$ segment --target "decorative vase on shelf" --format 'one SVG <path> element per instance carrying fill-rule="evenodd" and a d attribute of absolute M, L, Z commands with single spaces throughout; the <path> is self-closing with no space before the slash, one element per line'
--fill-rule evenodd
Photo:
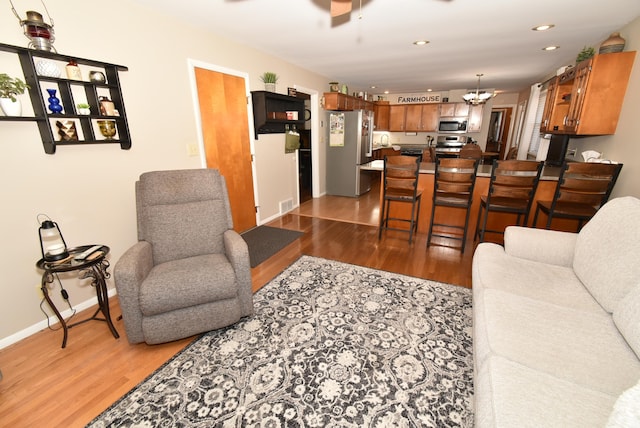
<path fill-rule="evenodd" d="M 21 116 L 22 112 L 22 106 L 20 101 L 17 97 L 14 102 L 11 98 L 0 98 L 0 107 L 5 115 L 6 116 Z"/>
<path fill-rule="evenodd" d="M 603 42 L 600 46 L 599 50 L 599 54 L 614 53 L 623 51 L 626 42 L 624 38 L 622 38 L 618 32 L 615 32 L 610 35 L 610 37 Z"/>
<path fill-rule="evenodd" d="M 63 108 L 61 104 L 60 105 L 60 101 L 56 96 L 57 89 L 46 89 L 49 94 L 48 103 L 49 101 L 49 103 L 48 107 L 52 114 L 58 114 L 62 112 Z"/>
<path fill-rule="evenodd" d="M 276 83 L 265 83 L 265 90 L 271 92 L 276 92 Z"/>

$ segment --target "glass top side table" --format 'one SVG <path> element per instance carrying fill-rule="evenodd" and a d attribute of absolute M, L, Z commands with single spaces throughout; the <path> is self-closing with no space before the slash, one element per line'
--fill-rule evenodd
<path fill-rule="evenodd" d="M 117 339 L 119 335 L 112 322 L 110 313 L 106 280 L 110 275 L 107 270 L 110 263 L 105 258 L 111 249 L 105 245 L 86 245 L 68 249 L 69 257 L 60 261 L 50 262 L 40 259 L 35 266 L 43 272 L 41 283 L 41 288 L 44 298 L 59 320 L 64 332 L 62 348 L 66 347 L 68 329 L 79 324 L 94 320 L 106 322 L 113 336 Z M 53 283 L 58 273 L 76 271 L 84 278 L 91 278 L 91 284 L 95 289 L 98 302 L 98 308 L 92 316 L 83 320 L 68 325 L 49 295 L 49 284 Z M 77 259 L 78 256 L 93 247 L 100 247 L 83 259 Z M 102 312 L 103 318 L 97 316 Z"/>

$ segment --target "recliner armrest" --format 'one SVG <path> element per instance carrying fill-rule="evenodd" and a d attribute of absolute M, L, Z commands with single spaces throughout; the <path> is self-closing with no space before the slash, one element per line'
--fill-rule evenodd
<path fill-rule="evenodd" d="M 253 299 L 251 273 L 249 254 L 247 245 L 243 238 L 236 231 L 229 229 L 223 233 L 223 240 L 225 248 L 225 253 L 235 271 L 236 277 L 238 284 L 238 293 L 244 314 L 253 314 Z"/>
<path fill-rule="evenodd" d="M 139 241 L 125 252 L 117 262 L 114 269 L 114 280 L 119 299 L 128 340 L 131 344 L 145 341 L 142 329 L 142 314 L 139 303 L 139 292 L 140 286 L 151 270 L 153 266 L 153 257 L 151 244 L 145 241 Z"/>
<path fill-rule="evenodd" d="M 504 240 L 505 253 L 517 257 L 549 264 L 571 267 L 573 263 L 576 242 L 578 234 L 574 233 L 532 228 L 517 226 L 509 226 L 505 229 Z"/>

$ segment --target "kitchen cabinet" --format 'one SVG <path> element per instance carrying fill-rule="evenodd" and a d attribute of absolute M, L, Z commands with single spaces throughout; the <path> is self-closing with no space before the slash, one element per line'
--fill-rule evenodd
<path fill-rule="evenodd" d="M 284 133 L 287 126 L 296 125 L 300 130 L 304 125 L 304 99 L 267 91 L 251 91 L 254 119 L 254 126 L 255 138 L 258 138 L 258 134 L 279 133 Z"/>
<path fill-rule="evenodd" d="M 338 111 L 350 111 L 359 109 L 372 111 L 374 110 L 374 106 L 373 102 L 367 101 L 361 98 L 355 97 L 345 94 L 337 92 L 329 92 L 323 94 L 324 100 L 324 106 L 325 110 Z"/>
<path fill-rule="evenodd" d="M 391 105 L 389 113 L 389 131 L 404 132 L 405 130 L 405 123 L 406 105 Z"/>
<path fill-rule="evenodd" d="M 438 123 L 439 113 L 438 104 L 409 104 L 411 105 L 406 105 L 404 130 L 410 132 L 436 132 Z"/>
<path fill-rule="evenodd" d="M 458 103 L 440 103 L 440 117 L 467 117 L 469 114 L 469 105 L 463 102 Z"/>
<path fill-rule="evenodd" d="M 482 128 L 483 115 L 484 113 L 483 109 L 483 105 L 473 105 L 469 107 L 469 116 L 468 123 L 467 132 L 480 132 Z"/>
<path fill-rule="evenodd" d="M 614 134 L 616 129 L 618 120 L 636 52 L 632 51 L 597 55 L 579 63 L 575 67 L 556 77 L 549 88 L 541 126 L 541 132 L 575 135 L 605 135 Z"/>
<path fill-rule="evenodd" d="M 374 102 L 374 126 L 376 131 L 388 131 L 389 129 L 390 107 L 389 102 Z"/>
<path fill-rule="evenodd" d="M 45 51 L 13 46 L 0 43 L 0 51 L 17 54 L 26 82 L 30 87 L 29 95 L 34 114 L 32 117 L 14 117 L 0 116 L 0 121 L 35 121 L 38 127 L 45 153 L 54 154 L 58 145 L 119 144 L 122 149 L 129 149 L 132 145 L 119 78 L 119 72 L 128 71 L 128 67 Z M 90 81 L 70 79 L 61 76 L 61 71 L 70 60 L 74 59 L 83 72 L 96 71 L 104 75 L 104 81 Z M 55 91 L 55 95 L 62 106 L 62 111 L 57 113 L 48 111 L 47 106 L 51 96 L 47 90 Z M 101 111 L 100 97 L 107 97 L 113 104 L 113 109 L 109 111 Z M 104 122 L 103 127 L 110 127 L 116 133 L 108 137 L 102 135 L 100 122 Z M 90 104 L 90 114 L 80 114 L 78 103 Z M 41 70 L 49 69 L 49 75 L 44 75 Z"/>

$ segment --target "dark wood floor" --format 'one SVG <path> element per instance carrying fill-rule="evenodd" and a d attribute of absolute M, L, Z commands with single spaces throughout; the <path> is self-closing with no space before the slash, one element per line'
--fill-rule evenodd
<path fill-rule="evenodd" d="M 62 332 L 45 330 L 0 351 L 0 365 L 4 378 L 0 383 L 0 426 L 13 427 L 81 427 L 140 382 L 172 356 L 194 339 L 190 338 L 167 344 L 150 346 L 145 344 L 129 345 L 126 339 L 122 321 L 116 321 L 116 326 L 122 337 L 115 341 L 104 324 L 95 322 L 86 323 L 71 329 L 67 349 L 60 349 Z M 304 231 L 303 236 L 260 265 L 252 269 L 253 287 L 256 291 L 303 254 L 470 287 L 471 282 L 471 264 L 473 244 L 469 241 L 464 256 L 456 249 L 439 246 L 426 247 L 426 236 L 421 235 L 409 246 L 406 233 L 387 232 L 380 241 L 377 236 L 377 194 L 374 190 L 362 198 L 325 197 L 308 201 L 295 211 L 269 223 L 270 226 Z M 117 297 L 111 300 L 112 313 L 116 318 L 120 313 Z"/>

